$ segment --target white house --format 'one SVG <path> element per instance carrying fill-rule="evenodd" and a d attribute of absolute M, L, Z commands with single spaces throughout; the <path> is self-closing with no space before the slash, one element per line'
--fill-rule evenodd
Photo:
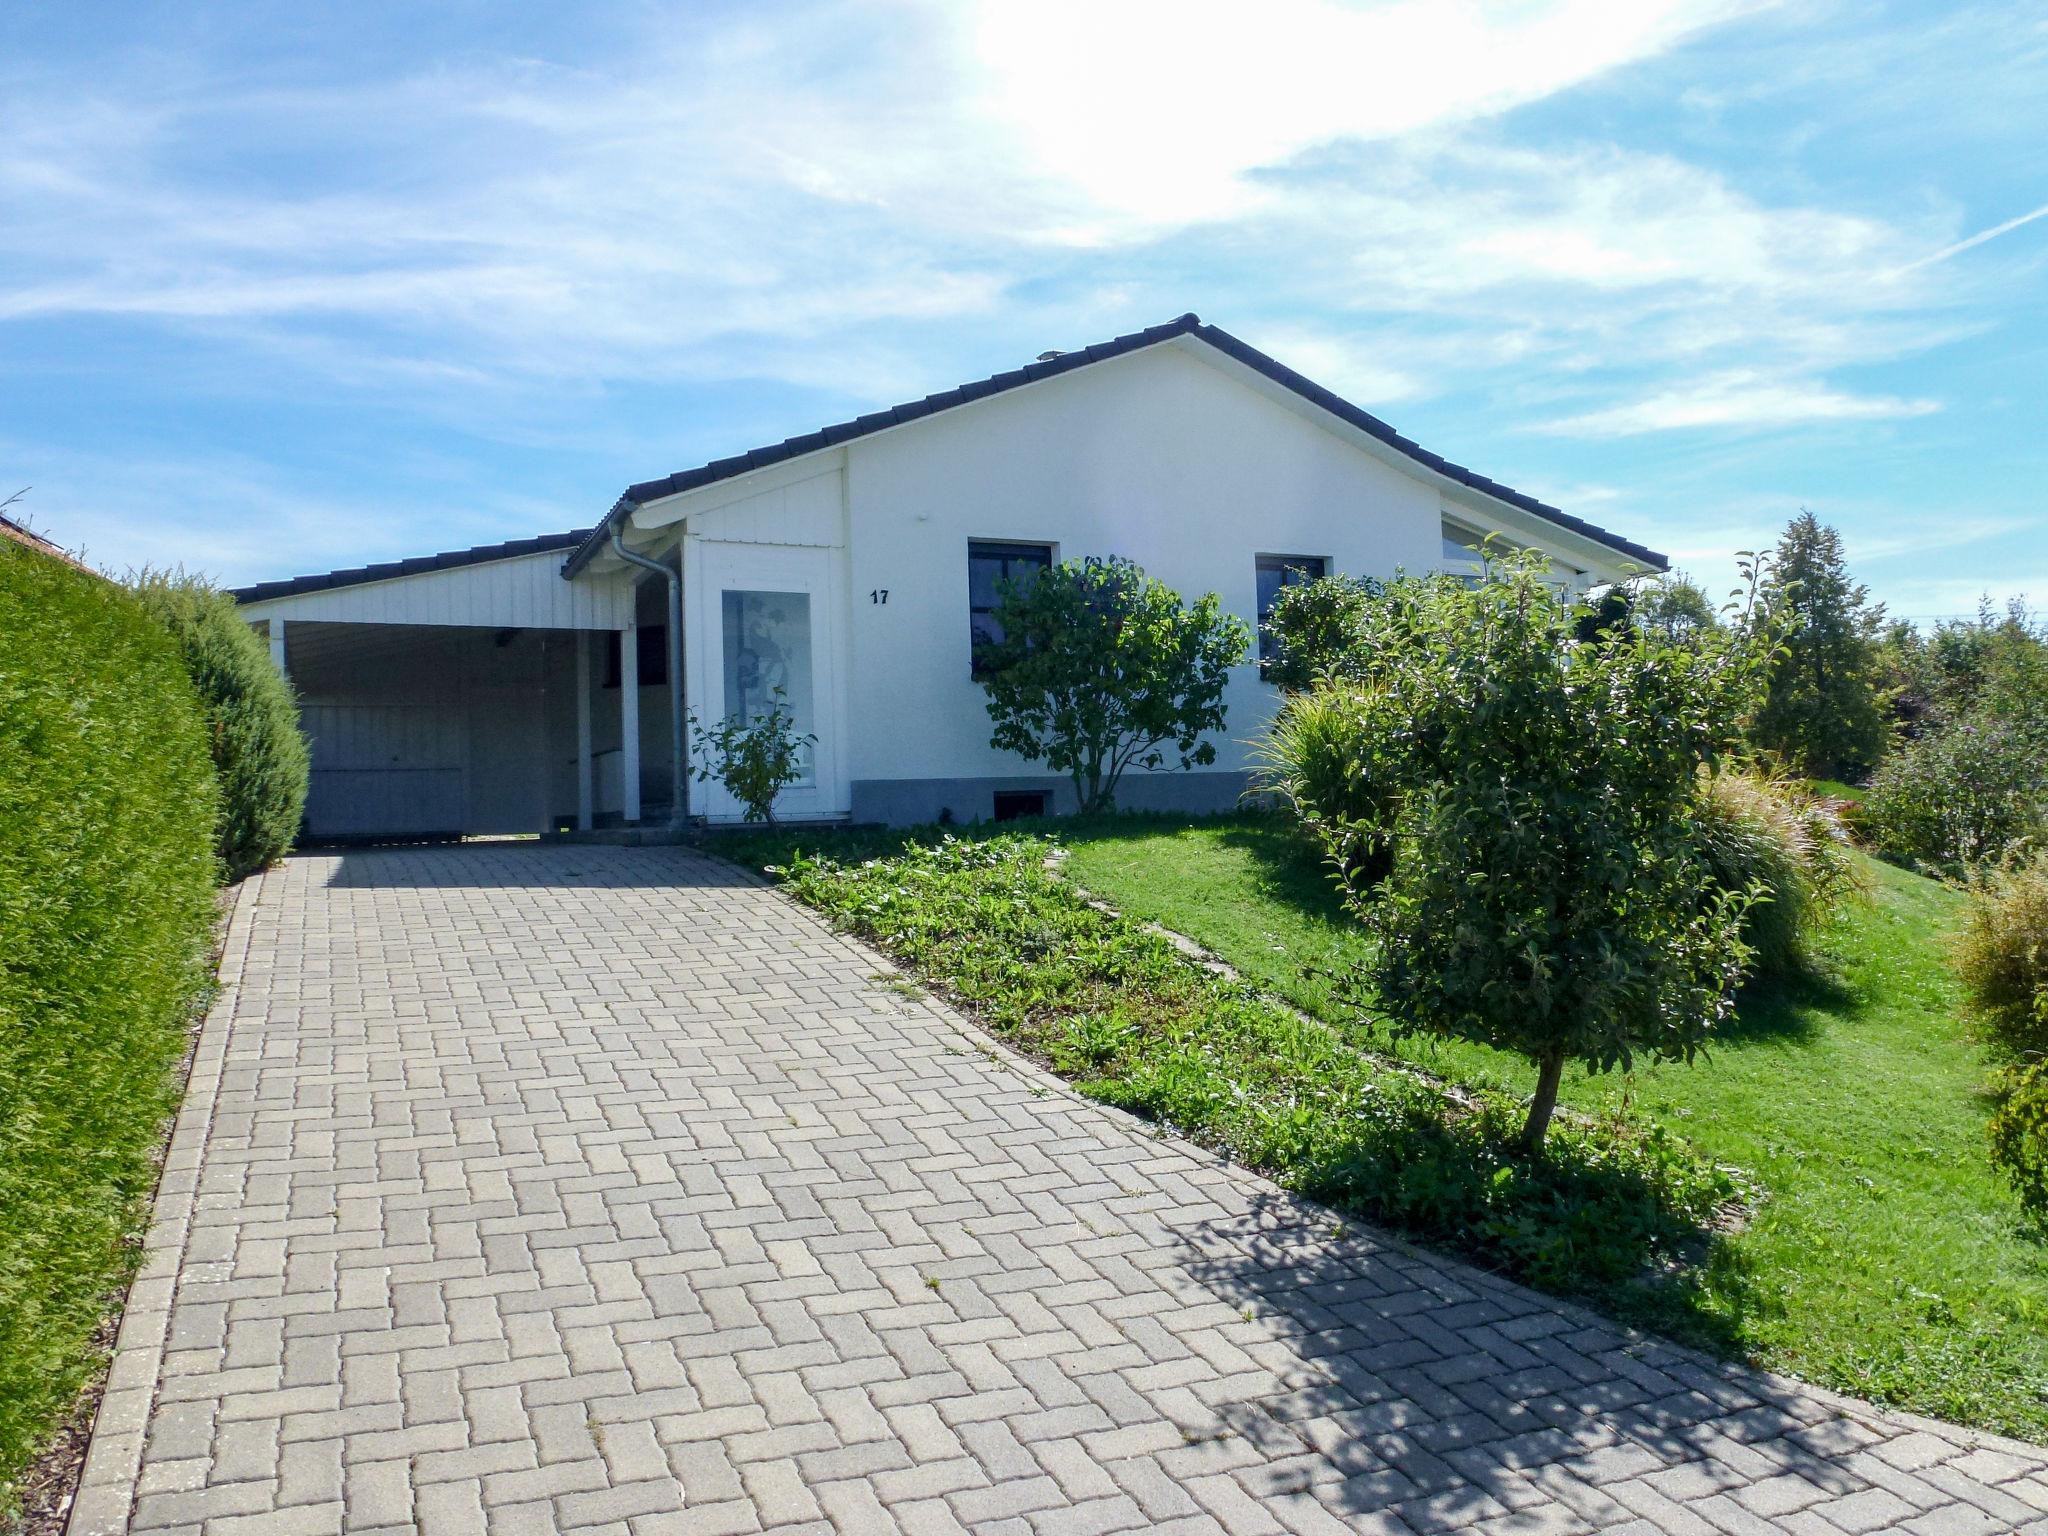
<path fill-rule="evenodd" d="M 1071 557 L 1125 555 L 1188 596 L 1214 591 L 1248 622 L 1300 571 L 1389 575 L 1465 564 L 1486 534 L 1541 551 L 1577 587 L 1666 567 L 1663 556 L 1443 459 L 1266 355 L 1192 315 L 755 451 L 630 487 L 594 529 L 249 587 L 235 594 L 298 687 L 315 761 L 308 830 L 315 838 L 511 832 L 699 817 L 736 820 L 739 807 L 716 786 L 676 780 L 675 705 L 706 720 L 759 707 L 778 685 L 816 748 L 777 815 L 862 821 L 974 820 L 1070 807 L 1067 781 L 994 748 L 971 645 L 1003 570 Z M 1229 720 L 1213 770 L 1133 772 L 1118 796 L 1127 808 L 1227 808 L 1242 793 L 1248 752 L 1275 700 L 1253 662 L 1229 686 Z"/>

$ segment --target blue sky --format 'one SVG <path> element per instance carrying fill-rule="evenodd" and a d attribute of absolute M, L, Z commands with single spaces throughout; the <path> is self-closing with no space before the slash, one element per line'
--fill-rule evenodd
<path fill-rule="evenodd" d="M 235 583 L 587 525 L 630 483 L 1194 309 L 1373 410 L 1434 449 L 1666 551 L 1717 587 L 1802 504 L 1842 528 L 1857 573 L 1902 616 L 1966 612 L 1981 592 L 2048 597 L 2048 224 L 2048 197 L 2048 12 L 2035 2 L 1966 5 L 1690 0 L 1211 4 L 509 5 L 77 4 L 0 12 L 0 482 L 30 486 L 30 521 L 107 567 L 182 562 Z"/>

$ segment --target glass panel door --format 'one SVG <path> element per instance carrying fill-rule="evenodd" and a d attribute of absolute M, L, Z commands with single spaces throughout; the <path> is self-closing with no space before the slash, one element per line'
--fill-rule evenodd
<path fill-rule="evenodd" d="M 722 655 L 724 704 L 727 719 L 752 723 L 766 716 L 780 703 L 790 716 L 795 733 L 805 737 L 816 733 L 813 669 L 811 600 L 808 592 L 725 590 L 722 594 Z M 815 784 L 814 752 L 808 744 L 802 750 L 800 787 Z"/>

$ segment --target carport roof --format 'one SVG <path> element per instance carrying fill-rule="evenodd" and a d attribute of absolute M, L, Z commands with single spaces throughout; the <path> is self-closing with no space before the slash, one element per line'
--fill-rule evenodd
<path fill-rule="evenodd" d="M 243 604 L 419 574 L 456 567 L 571 548 L 583 542 L 593 530 L 581 529 L 360 567 L 277 580 L 230 590 L 229 595 Z"/>

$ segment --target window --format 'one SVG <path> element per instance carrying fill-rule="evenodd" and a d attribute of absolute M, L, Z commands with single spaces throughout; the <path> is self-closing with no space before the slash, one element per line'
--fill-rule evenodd
<path fill-rule="evenodd" d="M 781 707 L 788 713 L 793 731 L 803 737 L 815 732 L 811 607 L 809 593 L 726 589 L 721 595 L 722 681 L 726 719 L 752 724 Z M 814 784 L 812 754 L 808 743 L 800 749 L 801 787 Z"/>
<path fill-rule="evenodd" d="M 972 675 L 978 678 L 986 674 L 983 658 L 987 647 L 1004 638 L 993 614 L 999 602 L 1000 583 L 1005 580 L 1026 580 L 1052 564 L 1052 546 L 1047 544 L 970 541 L 968 554 Z"/>
<path fill-rule="evenodd" d="M 1453 570 L 1460 570 L 1465 566 L 1477 564 L 1482 559 L 1481 546 L 1483 536 L 1446 523 L 1442 531 L 1442 557 L 1445 564 Z M 1495 549 L 1506 553 L 1508 546 L 1496 540 Z"/>
<path fill-rule="evenodd" d="M 1049 812 L 1050 797 L 1047 791 L 998 791 L 993 792 L 993 820 L 999 822 L 1046 816 Z"/>
<path fill-rule="evenodd" d="M 1276 658 L 1277 644 L 1268 627 L 1275 599 L 1283 589 L 1327 577 L 1329 562 L 1326 556 L 1261 555 L 1256 557 L 1257 605 L 1259 656 L 1262 667 Z"/>
<path fill-rule="evenodd" d="M 638 680 L 641 687 L 664 686 L 668 683 L 668 651 L 665 625 L 641 625 L 636 628 L 637 642 Z M 621 651 L 621 631 L 612 631 L 605 654 L 604 688 L 619 688 L 622 680 Z"/>
<path fill-rule="evenodd" d="M 1477 586 L 1487 557 L 1497 562 L 1525 550 L 1526 546 L 1513 544 L 1498 536 L 1490 537 L 1445 520 L 1442 526 L 1442 563 L 1447 572 L 1462 579 L 1467 586 Z M 1561 594 L 1568 593 L 1584 572 L 1551 558 L 1547 565 L 1553 578 L 1551 585 Z"/>

